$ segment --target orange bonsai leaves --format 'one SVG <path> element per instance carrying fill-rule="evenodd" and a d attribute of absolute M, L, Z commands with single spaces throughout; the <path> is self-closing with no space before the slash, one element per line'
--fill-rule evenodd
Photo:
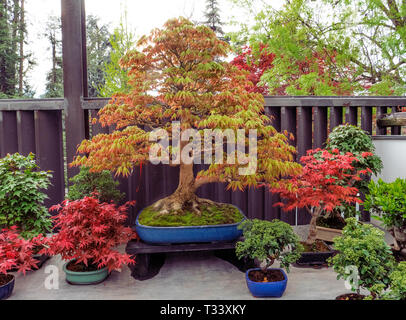
<path fill-rule="evenodd" d="M 157 141 L 152 138 L 154 129 L 163 129 L 168 135 L 169 146 L 159 154 L 168 153 L 169 159 L 165 164 L 180 167 L 179 185 L 174 194 L 158 202 L 155 207 L 163 213 L 177 210 L 186 202 L 191 203 L 196 210 L 198 204 L 209 201 L 197 197 L 194 192 L 204 184 L 214 182 L 227 182 L 229 188 L 242 190 L 248 186 L 255 186 L 265 182 L 272 185 L 283 176 L 299 173 L 301 166 L 293 161 L 294 147 L 289 144 L 286 133 L 278 133 L 270 124 L 271 119 L 264 114 L 264 100 L 262 94 L 246 91 L 253 84 L 247 80 L 247 72 L 223 60 L 230 51 L 230 46 L 225 42 L 219 40 L 211 29 L 205 26 L 196 26 L 185 18 L 171 19 L 162 28 L 153 30 L 149 36 L 142 37 L 138 44 L 139 50 L 131 51 L 121 59 L 121 65 L 129 70 L 129 83 L 132 88 L 130 94 L 116 94 L 99 113 L 99 121 L 102 126 L 114 126 L 116 130 L 108 134 L 100 134 L 89 140 L 83 141 L 78 150 L 82 155 L 77 156 L 71 164 L 89 166 L 95 171 L 106 169 L 113 171 L 120 175 L 128 176 L 135 167 L 151 161 L 149 153 Z M 190 154 L 188 143 L 196 137 L 187 136 L 188 130 L 194 128 L 201 138 L 210 129 L 228 133 L 215 140 L 223 146 L 229 146 L 224 141 L 224 137 L 231 133 L 240 139 L 231 142 L 252 143 L 252 148 L 235 148 L 215 159 L 215 153 L 211 147 L 215 136 L 209 137 L 209 146 L 200 143 L 201 148 L 193 151 L 193 163 L 188 163 L 182 158 L 177 163 L 175 154 Z M 209 156 L 209 169 L 201 171 L 195 176 L 192 167 L 204 155 Z M 247 174 L 241 174 L 241 170 L 249 165 L 255 160 L 254 170 Z M 175 144 L 177 128 L 181 142 Z M 250 131 L 255 131 L 256 137 L 250 137 Z M 230 162 L 229 157 L 238 159 Z M 240 160 L 248 158 L 250 162 Z"/>

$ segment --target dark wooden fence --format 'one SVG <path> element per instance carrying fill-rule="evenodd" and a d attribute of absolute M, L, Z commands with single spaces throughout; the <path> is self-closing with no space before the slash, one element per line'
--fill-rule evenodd
<path fill-rule="evenodd" d="M 36 100 L 0 100 L 0 157 L 4 156 L 8 153 L 18 152 L 25 155 L 31 152 L 35 153 L 39 164 L 42 170 L 49 170 L 53 171 L 52 186 L 48 191 L 47 207 L 63 200 L 66 187 L 66 178 L 64 174 L 66 161 L 71 162 L 67 150 L 75 150 L 77 143 L 64 134 L 68 131 L 82 134 L 81 139 L 103 132 L 108 133 L 110 129 L 91 124 L 85 121 L 82 128 L 77 124 L 67 121 L 63 113 L 66 108 L 65 99 L 40 99 Z M 372 135 L 401 134 L 400 127 L 393 127 L 388 129 L 376 127 L 376 118 L 396 110 L 399 106 L 406 106 L 406 97 L 265 97 L 265 112 L 272 117 L 272 124 L 278 131 L 285 130 L 293 133 L 296 138 L 292 143 L 298 148 L 298 159 L 309 149 L 323 146 L 330 130 L 341 123 L 350 123 L 361 127 Z M 306 224 L 309 220 L 307 213 L 301 210 L 296 214 L 291 212 L 285 213 L 272 205 L 280 199 L 261 188 L 251 189 L 241 192 L 226 191 L 224 184 L 210 184 L 202 187 L 198 192 L 200 196 L 223 202 L 232 203 L 240 207 L 249 217 L 269 220 L 277 218 L 292 224 Z M 136 200 L 136 207 L 132 210 L 131 221 L 133 222 L 138 211 L 162 197 L 173 192 L 178 184 L 177 168 L 159 165 L 146 165 L 141 172 L 137 167 L 130 179 L 120 178 L 120 189 L 127 194 L 127 200 Z M 96 117 L 99 109 L 107 103 L 107 99 L 85 99 L 80 100 L 80 108 L 75 109 L 85 114 L 85 120 L 89 116 Z M 196 165 L 196 172 L 202 168 Z"/>

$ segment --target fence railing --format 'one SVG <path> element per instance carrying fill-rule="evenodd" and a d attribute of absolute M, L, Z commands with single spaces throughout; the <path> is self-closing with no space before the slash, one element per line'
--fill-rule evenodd
<path fill-rule="evenodd" d="M 272 117 L 272 125 L 279 131 L 287 130 L 295 136 L 293 143 L 298 149 L 297 160 L 309 149 L 323 147 L 329 132 L 336 126 L 343 123 L 348 123 L 359 126 L 372 135 L 401 134 L 401 128 L 397 126 L 388 128 L 382 128 L 376 125 L 376 120 L 388 113 L 396 112 L 399 107 L 406 107 L 406 97 L 274 97 L 266 96 L 265 101 L 265 113 Z M 35 153 L 39 164 L 42 170 L 49 170 L 53 172 L 52 185 L 47 192 L 49 198 L 46 203 L 47 207 L 63 200 L 66 186 L 66 163 L 73 159 L 66 159 L 67 149 L 77 148 L 65 134 L 64 112 L 68 107 L 65 99 L 35 99 L 33 100 L 0 100 L 0 156 L 3 157 L 8 153 L 18 152 L 25 155 L 31 152 Z M 209 198 L 216 201 L 232 203 L 240 207 L 248 217 L 270 220 L 277 218 L 292 224 L 304 224 L 309 222 L 308 214 L 301 209 L 298 214 L 286 213 L 272 205 L 280 199 L 261 188 L 233 192 L 226 190 L 224 184 L 218 183 L 204 186 L 198 190 L 199 196 Z M 177 168 L 160 165 L 147 165 L 141 172 L 136 169 L 130 178 L 119 178 L 121 191 L 126 193 L 128 200 L 136 200 L 136 206 L 132 212 L 131 220 L 134 221 L 136 213 L 141 209 L 175 190 L 178 182 Z M 83 98 L 81 102 L 81 108 L 88 116 L 97 117 L 97 111 L 107 103 L 108 99 Z M 91 136 L 101 133 L 108 133 L 111 129 L 102 127 L 98 124 L 93 125 L 86 121 L 85 128 L 75 128 L 72 122 L 66 122 L 71 132 L 84 132 Z M 201 165 L 196 167 L 196 172 L 202 169 Z"/>

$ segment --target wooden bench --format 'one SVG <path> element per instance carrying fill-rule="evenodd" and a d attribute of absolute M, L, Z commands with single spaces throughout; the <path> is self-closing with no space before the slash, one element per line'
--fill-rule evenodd
<path fill-rule="evenodd" d="M 133 257 L 135 257 L 136 263 L 128 266 L 131 270 L 131 275 L 138 280 L 146 280 L 151 278 L 158 274 L 165 261 L 166 253 L 200 251 L 213 251 L 214 255 L 217 257 L 227 261 L 236 266 L 240 271 L 245 272 L 246 270 L 255 266 L 253 261 L 245 259 L 239 260 L 235 254 L 235 244 L 240 239 L 230 242 L 195 243 L 177 244 L 169 244 L 165 245 L 155 244 L 150 244 L 137 240 L 133 240 L 127 243 L 125 252 Z"/>

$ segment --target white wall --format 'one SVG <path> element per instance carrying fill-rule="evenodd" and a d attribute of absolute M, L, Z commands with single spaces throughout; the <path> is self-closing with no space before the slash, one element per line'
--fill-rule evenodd
<path fill-rule="evenodd" d="M 406 179 L 406 136 L 394 137 L 396 136 L 376 136 L 378 137 L 373 137 L 373 141 L 376 148 L 376 154 L 381 157 L 384 167 L 382 170 L 381 174 L 377 176 L 372 176 L 375 181 L 379 178 L 386 182 L 392 182 L 397 178 L 401 178 Z"/>

